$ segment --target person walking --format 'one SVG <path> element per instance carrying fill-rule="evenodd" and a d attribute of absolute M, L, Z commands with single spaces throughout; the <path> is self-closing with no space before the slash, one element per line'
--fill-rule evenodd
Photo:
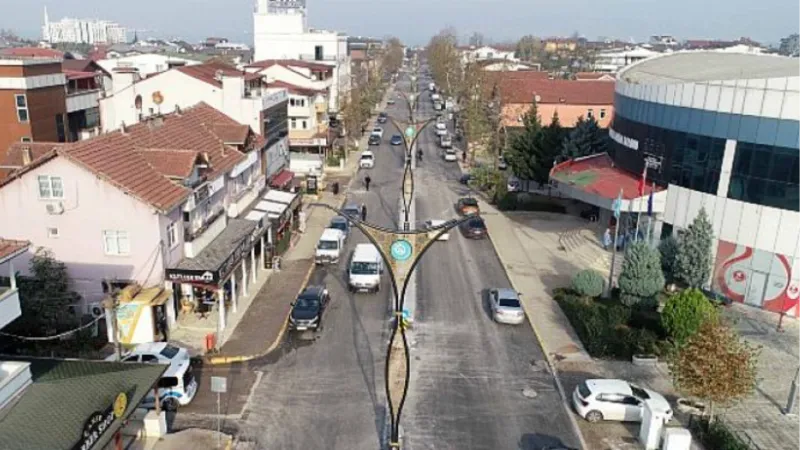
<path fill-rule="evenodd" d="M 371 177 L 368 175 L 367 175 L 364 180 L 365 187 L 366 191 L 369 191 L 371 181 Z"/>
<path fill-rule="evenodd" d="M 365 204 L 363 204 L 361 208 L 361 220 L 362 222 L 366 222 L 367 214 L 367 208 Z"/>

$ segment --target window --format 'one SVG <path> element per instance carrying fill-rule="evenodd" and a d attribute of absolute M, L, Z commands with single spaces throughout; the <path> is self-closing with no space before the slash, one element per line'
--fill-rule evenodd
<path fill-rule="evenodd" d="M 167 228 L 167 242 L 170 249 L 175 247 L 178 243 L 178 238 L 177 231 L 176 222 L 172 222 L 174 223 L 169 224 Z"/>
<path fill-rule="evenodd" d="M 61 114 L 57 114 L 55 117 L 55 123 L 57 134 L 57 138 L 58 142 L 66 142 L 66 133 L 64 121 L 64 116 Z"/>
<path fill-rule="evenodd" d="M 23 94 L 15 95 L 16 108 L 18 120 L 20 122 L 29 122 L 29 117 L 28 108 L 26 96 Z"/>
<path fill-rule="evenodd" d="M 158 358 L 154 355 L 142 355 L 141 362 L 146 363 L 156 363 L 158 362 Z"/>
<path fill-rule="evenodd" d="M 291 122 L 291 129 L 296 129 L 297 127 L 297 123 L 295 118 L 292 118 L 290 122 Z"/>
<path fill-rule="evenodd" d="M 26 142 L 32 142 L 31 138 L 26 136 L 25 136 L 21 138 L 21 142 L 25 143 Z"/>
<path fill-rule="evenodd" d="M 57 228 L 47 228 L 47 236 L 50 238 L 57 238 L 60 236 L 59 233 L 59 229 Z"/>
<path fill-rule="evenodd" d="M 302 129 L 307 129 L 307 122 L 308 121 L 304 120 L 302 122 Z"/>
<path fill-rule="evenodd" d="M 593 117 L 593 109 L 588 109 L 587 113 L 587 117 Z"/>
<path fill-rule="evenodd" d="M 606 117 L 606 113 L 607 114 L 605 109 L 600 109 L 600 119 L 604 119 Z"/>
<path fill-rule="evenodd" d="M 105 253 L 108 255 L 127 255 L 130 251 L 130 246 L 128 234 L 126 231 L 120 231 L 112 230 L 103 232 L 104 246 Z"/>
<path fill-rule="evenodd" d="M 175 387 L 179 385 L 178 378 L 176 377 L 161 377 L 163 378 L 159 379 L 158 384 L 157 384 L 159 388 L 170 388 Z"/>
<path fill-rule="evenodd" d="M 290 98 L 289 101 L 289 105 L 292 106 L 296 106 L 296 102 L 294 98 Z"/>
<path fill-rule="evenodd" d="M 42 175 L 38 176 L 39 194 L 39 199 L 62 199 L 64 195 L 63 190 L 63 185 L 61 177 Z"/>

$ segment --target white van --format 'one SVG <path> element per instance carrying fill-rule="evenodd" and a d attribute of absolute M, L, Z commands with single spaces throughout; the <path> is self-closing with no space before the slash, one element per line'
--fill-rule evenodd
<path fill-rule="evenodd" d="M 356 245 L 350 264 L 348 272 L 348 281 L 349 287 L 352 292 L 364 291 L 369 292 L 377 292 L 380 290 L 381 278 L 383 271 L 383 261 L 377 247 L 371 244 L 364 243 Z"/>
<path fill-rule="evenodd" d="M 367 168 L 369 169 L 374 168 L 375 163 L 375 159 L 374 155 L 371 151 L 365 150 L 361 155 L 359 161 L 359 168 Z"/>
<path fill-rule="evenodd" d="M 176 411 L 179 407 L 188 405 L 193 399 L 197 391 L 197 382 L 194 376 L 191 365 L 190 360 L 186 359 L 179 363 L 172 363 L 159 380 L 157 384 L 160 403 L 162 409 L 168 411 Z M 142 402 L 142 407 L 149 408 L 155 407 L 155 398 L 153 394 L 153 390 L 149 390 Z"/>
<path fill-rule="evenodd" d="M 342 230 L 331 228 L 326 228 L 323 232 L 318 242 L 315 253 L 315 263 L 317 264 L 334 263 L 332 264 L 338 263 L 340 256 L 344 246 L 345 236 L 344 232 Z"/>

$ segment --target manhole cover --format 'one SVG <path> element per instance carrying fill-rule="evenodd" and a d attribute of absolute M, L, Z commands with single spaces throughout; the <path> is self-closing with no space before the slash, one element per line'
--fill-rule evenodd
<path fill-rule="evenodd" d="M 534 389 L 530 388 L 527 388 L 523 389 L 522 394 L 523 396 L 530 399 L 535 398 L 539 395 L 538 394 Z"/>

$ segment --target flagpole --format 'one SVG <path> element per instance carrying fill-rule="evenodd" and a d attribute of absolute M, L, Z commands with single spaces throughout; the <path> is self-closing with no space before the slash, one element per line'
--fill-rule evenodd
<path fill-rule="evenodd" d="M 651 190 L 650 197 L 648 201 L 648 220 L 647 239 L 648 245 L 653 246 L 653 243 L 651 239 L 652 227 L 652 218 L 653 214 L 652 207 L 652 199 L 654 195 L 654 190 L 655 188 L 654 181 L 651 185 Z"/>
<path fill-rule="evenodd" d="M 644 190 L 646 186 L 647 162 L 645 162 L 645 167 L 643 171 L 640 190 L 638 192 L 639 196 L 639 203 L 637 215 L 637 220 L 634 237 L 634 242 L 638 241 L 638 234 L 640 223 L 641 214 L 642 208 L 642 204 L 644 197 Z"/>
<path fill-rule="evenodd" d="M 613 214 L 615 218 L 615 228 L 613 245 L 612 249 L 611 264 L 606 294 L 606 298 L 611 298 L 616 257 L 618 241 L 618 236 L 620 220 L 620 215 L 619 211 L 621 204 L 621 199 L 624 191 L 621 189 L 613 208 L 614 209 Z"/>

